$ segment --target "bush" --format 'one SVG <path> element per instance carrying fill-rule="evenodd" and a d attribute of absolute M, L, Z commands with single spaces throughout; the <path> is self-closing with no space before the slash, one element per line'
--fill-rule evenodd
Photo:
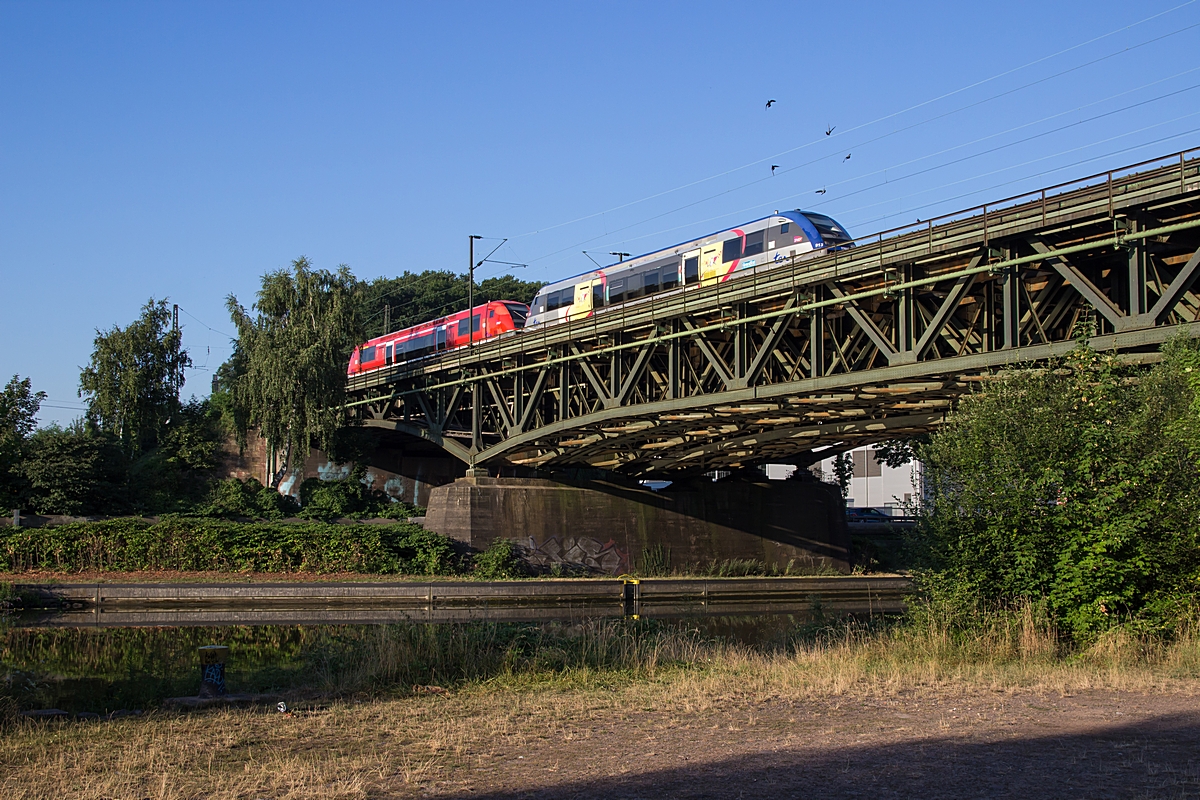
<path fill-rule="evenodd" d="M 214 483 L 208 504 L 197 509 L 198 514 L 211 517 L 280 520 L 297 514 L 300 508 L 293 498 L 263 485 L 253 478 L 242 481 L 234 477 Z"/>
<path fill-rule="evenodd" d="M 269 522 L 247 523 L 171 515 L 158 522 L 127 518 L 88 523 L 77 523 L 51 528 L 0 528 L 0 572 L 43 570 L 59 572 L 165 570 L 169 571 L 354 572 L 361 573 L 448 574 L 460 569 L 461 559 L 450 539 L 412 524 L 366 525 L 343 525 Z"/>
<path fill-rule="evenodd" d="M 946 425 L 921 449 L 928 497 L 916 543 L 924 570 L 922 580 L 934 593 L 969 596 L 983 602 L 1012 607 L 1045 601 L 1056 625 L 1077 642 L 1089 640 L 1105 629 L 1123 623 L 1146 629 L 1170 627 L 1179 611 L 1195 604 L 1200 579 L 1200 439 L 1197 435 L 1200 348 L 1195 340 L 1169 342 L 1161 364 L 1141 372 L 1082 346 L 1051 368 L 1019 370 L 988 382 L 984 391 L 964 399 Z"/>
<path fill-rule="evenodd" d="M 300 516 L 307 519 L 330 521 L 340 518 L 381 518 L 404 519 L 417 515 L 418 508 L 407 503 L 394 501 L 382 491 L 369 489 L 365 481 L 365 467 L 357 464 L 346 478 L 332 480 L 308 479 L 302 483 L 299 489 L 301 510 Z"/>
<path fill-rule="evenodd" d="M 509 539 L 495 539 L 486 550 L 474 557 L 474 576 L 484 580 L 509 580 L 528 576 L 529 571 L 525 563 L 521 558 L 517 545 Z"/>

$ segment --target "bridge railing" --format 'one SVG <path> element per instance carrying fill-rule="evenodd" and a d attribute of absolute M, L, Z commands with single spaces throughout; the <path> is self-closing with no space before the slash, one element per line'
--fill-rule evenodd
<path fill-rule="evenodd" d="M 735 301 L 763 287 L 795 291 L 806 283 L 888 268 L 888 263 L 958 247 L 971 248 L 987 244 L 992 237 L 1012 233 L 1017 225 L 1044 226 L 1072 215 L 1112 215 L 1121 199 L 1143 187 L 1171 186 L 1173 191 L 1185 192 L 1189 179 L 1200 177 L 1200 148 L 1192 148 L 966 208 L 915 223 L 898 226 L 852 240 L 856 246 L 741 271 L 722 284 L 701 288 L 683 287 L 634 302 L 602 308 L 587 318 L 531 329 L 432 357 L 357 376 L 348 382 L 352 392 L 424 373 L 473 369 L 481 360 L 520 358 L 520 353 L 541 350 L 546 358 L 566 356 L 572 342 L 582 337 L 597 339 L 680 312 L 719 309 L 726 300 Z"/>

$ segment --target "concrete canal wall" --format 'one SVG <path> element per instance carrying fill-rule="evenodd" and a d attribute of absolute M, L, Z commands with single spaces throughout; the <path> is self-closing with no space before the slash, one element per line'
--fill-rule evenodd
<path fill-rule="evenodd" d="M 901 613 L 912 584 L 902 576 L 830 576 L 714 579 L 676 578 L 657 579 L 535 580 L 496 582 L 456 582 L 444 581 L 377 583 L 314 582 L 309 583 L 29 584 L 15 586 L 33 613 L 23 613 L 14 624 L 41 626 L 101 626 L 342 623 L 403 621 L 444 622 L 477 620 L 506 621 L 640 616 L 749 615 L 767 613 L 809 614 L 819 607 L 825 612 L 851 614 Z"/>
<path fill-rule="evenodd" d="M 667 569 L 742 558 L 800 572 L 849 571 L 849 535 L 838 488 L 817 482 L 787 481 L 702 481 L 669 487 L 659 492 L 613 480 L 568 481 L 524 478 L 462 478 L 431 490 L 425 527 L 484 550 L 496 539 L 508 539 L 520 544 L 528 561 L 543 566 L 561 564 L 613 575 L 645 569 L 648 561 Z"/>

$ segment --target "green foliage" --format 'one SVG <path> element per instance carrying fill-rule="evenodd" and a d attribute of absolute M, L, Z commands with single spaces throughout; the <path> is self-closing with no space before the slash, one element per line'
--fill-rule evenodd
<path fill-rule="evenodd" d="M 473 575 L 484 580 L 509 580 L 529 576 L 529 571 L 516 544 L 509 539 L 495 539 L 486 550 L 475 556 Z"/>
<path fill-rule="evenodd" d="M 1167 624 L 1176 609 L 1195 601 L 1200 583 L 1200 465 L 1198 460 L 1196 371 L 1200 361 L 1200 347 L 1195 340 L 1179 340 L 1164 347 L 1164 360 L 1147 372 L 1120 366 L 1116 359 L 1081 347 L 1050 368 L 1019 370 L 990 381 L 983 392 L 964 399 L 947 424 L 920 450 L 929 497 L 916 543 L 926 568 L 925 581 L 935 592 L 960 594 L 980 601 L 1010 605 L 1043 601 L 1065 633 L 1082 641 L 1120 622 L 1147 628 Z"/>
<path fill-rule="evenodd" d="M 384 307 L 389 307 L 390 329 L 395 330 L 424 322 L 468 308 L 467 276 L 449 271 L 428 270 L 420 273 L 406 272 L 395 278 L 380 278 L 361 284 L 360 301 L 361 318 L 367 322 L 366 339 L 384 334 Z M 475 287 L 473 300 L 476 304 L 496 300 L 514 300 L 528 304 L 543 284 L 539 282 L 526 282 L 509 275 L 486 278 Z"/>
<path fill-rule="evenodd" d="M 419 509 L 411 504 L 394 501 L 382 491 L 369 489 L 365 481 L 366 467 L 357 464 L 346 478 L 332 480 L 308 479 L 301 484 L 299 492 L 302 509 L 299 515 L 307 519 L 330 521 L 340 518 L 381 518 L 404 519 L 418 514 Z"/>
<path fill-rule="evenodd" d="M 278 271 L 263 276 L 252 316 L 231 294 L 226 303 L 238 333 L 236 370 L 230 387 L 238 412 L 233 415 L 243 441 L 248 427 L 253 425 L 267 441 L 269 451 L 284 453 L 283 461 L 270 482 L 276 487 L 285 475 L 293 453 L 307 453 L 314 442 L 324 449 L 328 449 L 342 420 L 347 364 L 352 348 L 362 340 L 354 278 L 344 265 L 335 273 L 314 269 L 304 257 L 294 260 L 292 272 Z"/>
<path fill-rule="evenodd" d="M 156 446 L 178 404 L 178 392 L 183 383 L 183 370 L 192 364 L 189 355 L 181 346 L 181 333 L 172 327 L 172 313 L 166 300 L 155 301 L 152 297 L 143 307 L 140 318 L 124 329 L 115 326 L 107 332 L 97 331 L 91 363 L 81 371 L 80 396 L 85 398 L 88 405 L 88 419 L 101 430 L 115 435 L 132 458 Z"/>
<path fill-rule="evenodd" d="M 833 469 L 835 480 L 840 490 L 843 499 L 847 498 L 853 475 L 853 463 L 852 458 L 849 453 L 841 453 L 833 458 Z"/>
<path fill-rule="evenodd" d="M 80 421 L 65 429 L 53 426 L 35 432 L 23 443 L 21 461 L 11 469 L 21 482 L 11 481 L 13 505 L 45 514 L 87 515 L 137 513 L 146 515 L 189 511 L 206 500 L 217 460 L 219 417 L 206 402 L 194 401 L 179 406 L 160 431 L 158 445 L 131 460 L 116 435 Z"/>
<path fill-rule="evenodd" d="M 271 520 L 280 520 L 297 514 L 301 509 L 294 499 L 264 485 L 252 478 L 242 481 L 236 478 L 229 478 L 213 483 L 209 501 L 196 509 L 196 513 L 207 516 L 227 518 L 241 518 Z"/>
<path fill-rule="evenodd" d="M 409 523 L 345 525 L 270 522 L 246 523 L 192 517 L 168 516 L 157 522 L 126 518 L 48 528 L 0 528 L 0 571 L 48 570 L 57 572 L 165 570 L 169 571 L 350 572 L 365 573 L 450 574 L 461 568 L 461 560 L 451 540 Z"/>
<path fill-rule="evenodd" d="M 126 489 L 127 459 L 116 435 L 91 429 L 80 422 L 65 429 L 55 426 L 41 429 L 30 437 L 26 454 L 20 468 L 28 487 L 21 505 L 43 514 L 64 514 L 69 515 L 126 513 L 131 509 Z"/>
<path fill-rule="evenodd" d="M 929 434 L 923 434 L 909 439 L 888 440 L 878 444 L 875 450 L 875 458 L 881 463 L 891 468 L 900 468 L 919 458 L 918 451 L 921 446 L 929 442 Z"/>
<path fill-rule="evenodd" d="M 639 574 L 648 577 L 665 576 L 671 574 L 671 548 L 660 543 L 645 547 L 641 560 Z"/>
<path fill-rule="evenodd" d="M 128 479 L 130 500 L 135 510 L 149 514 L 174 513 L 190 510 L 205 500 L 209 493 L 213 472 L 217 465 L 218 442 L 220 437 L 219 415 L 207 401 L 193 400 L 178 408 L 170 420 L 157 448 L 145 454 L 130 465 Z"/>
<path fill-rule="evenodd" d="M 7 510 L 21 505 L 27 490 L 27 483 L 19 468 L 27 454 L 29 441 L 36 427 L 36 419 L 41 403 L 46 397 L 45 392 L 33 392 L 30 379 L 14 375 L 0 394 L 0 510 Z"/>

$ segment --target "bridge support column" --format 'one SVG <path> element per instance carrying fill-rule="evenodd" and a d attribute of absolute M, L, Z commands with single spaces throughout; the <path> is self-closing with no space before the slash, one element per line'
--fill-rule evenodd
<path fill-rule="evenodd" d="M 518 542 L 530 562 L 548 570 L 555 565 L 609 575 L 646 570 L 648 563 L 658 568 L 683 569 L 736 559 L 752 560 L 790 572 L 848 571 L 849 536 L 838 488 L 813 481 L 698 481 L 657 492 L 618 479 L 573 481 L 541 479 L 468 477 L 434 489 L 427 508 L 426 527 L 482 550 L 499 538 Z"/>

